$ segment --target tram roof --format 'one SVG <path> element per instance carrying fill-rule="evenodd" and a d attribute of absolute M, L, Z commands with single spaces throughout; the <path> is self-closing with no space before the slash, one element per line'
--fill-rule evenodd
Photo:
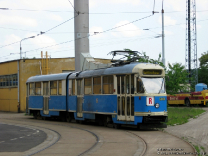
<path fill-rule="evenodd" d="M 136 62 L 116 67 L 112 67 L 100 69 L 91 70 L 87 70 L 79 72 L 67 73 L 54 74 L 48 75 L 42 75 L 34 76 L 29 78 L 26 83 L 35 82 L 48 81 L 61 80 L 65 80 L 69 74 L 71 75 L 67 78 L 69 79 L 80 78 L 88 77 L 92 77 L 106 75 L 112 75 L 117 74 L 115 75 L 124 74 L 131 74 L 136 73 L 137 69 L 136 71 L 135 68 L 152 68 L 163 69 L 161 66 L 153 64 L 147 63 L 141 63 Z"/>
<path fill-rule="evenodd" d="M 28 78 L 27 82 L 25 83 L 36 82 L 46 81 L 61 80 L 65 80 L 70 73 L 60 73 L 58 74 L 43 75 L 39 75 Z"/>
<path fill-rule="evenodd" d="M 112 75 L 117 74 L 115 75 L 124 74 L 130 74 L 137 73 L 137 70 L 133 70 L 136 68 L 142 68 L 140 69 L 148 68 L 152 68 L 163 69 L 163 67 L 159 66 L 159 65 L 147 63 L 142 63 L 134 62 L 132 63 L 116 67 L 105 68 L 101 69 L 89 70 L 83 71 L 78 74 L 78 76 L 76 76 L 78 72 L 74 73 L 72 73 L 69 77 L 69 79 L 77 78 L 92 77 L 106 75 Z"/>

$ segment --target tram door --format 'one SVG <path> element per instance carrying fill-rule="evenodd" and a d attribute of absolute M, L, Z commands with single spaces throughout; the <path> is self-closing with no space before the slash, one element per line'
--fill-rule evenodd
<path fill-rule="evenodd" d="M 117 98 L 118 117 L 117 119 L 119 120 L 126 121 L 134 121 L 134 87 L 134 75 L 124 75 L 120 76 L 117 76 L 117 90 L 118 94 Z"/>
<path fill-rule="evenodd" d="M 43 82 L 43 114 L 48 115 L 49 113 L 49 97 L 50 99 L 49 90 L 49 82 Z"/>
<path fill-rule="evenodd" d="M 78 117 L 82 118 L 83 116 L 82 110 L 83 108 L 82 109 L 84 100 L 83 89 L 83 84 L 81 79 L 76 81 L 77 83 L 77 117 Z"/>

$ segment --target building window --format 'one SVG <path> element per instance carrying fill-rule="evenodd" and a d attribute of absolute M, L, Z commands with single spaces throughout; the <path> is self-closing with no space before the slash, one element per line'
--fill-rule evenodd
<path fill-rule="evenodd" d="M 57 81 L 51 81 L 50 84 L 50 95 L 57 95 Z"/>
<path fill-rule="evenodd" d="M 41 95 L 41 82 L 36 82 L 35 85 L 35 95 Z"/>
<path fill-rule="evenodd" d="M 94 78 L 93 79 L 93 94 L 101 94 L 101 77 L 96 77 Z"/>
<path fill-rule="evenodd" d="M 13 74 L 11 75 L 4 75 L 0 76 L 0 88 L 5 87 L 17 87 L 18 83 L 18 81 L 17 74 Z"/>
<path fill-rule="evenodd" d="M 113 76 L 104 76 L 103 79 L 103 94 L 113 94 Z"/>
<path fill-rule="evenodd" d="M 3 84 L 4 80 L 3 82 L 3 77 L 0 77 L 0 87 L 1 87 L 5 86 Z"/>
<path fill-rule="evenodd" d="M 84 81 L 84 94 L 92 94 L 92 79 L 90 78 L 85 78 Z"/>
<path fill-rule="evenodd" d="M 62 81 L 58 81 L 58 95 L 62 95 Z"/>

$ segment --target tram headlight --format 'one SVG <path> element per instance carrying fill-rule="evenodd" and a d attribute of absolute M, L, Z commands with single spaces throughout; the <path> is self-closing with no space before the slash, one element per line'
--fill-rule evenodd
<path fill-rule="evenodd" d="M 159 103 L 156 103 L 155 106 L 155 108 L 159 108 L 160 107 Z"/>

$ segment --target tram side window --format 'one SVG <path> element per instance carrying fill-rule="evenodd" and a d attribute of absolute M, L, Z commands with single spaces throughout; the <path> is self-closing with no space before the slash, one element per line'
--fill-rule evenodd
<path fill-rule="evenodd" d="M 29 94 L 31 95 L 35 95 L 35 91 L 34 93 L 35 87 L 35 83 L 30 83 L 29 86 Z"/>
<path fill-rule="evenodd" d="M 114 88 L 113 83 L 113 76 L 104 76 L 103 79 L 103 94 L 113 94 L 113 86 Z"/>
<path fill-rule="evenodd" d="M 120 94 L 120 76 L 117 76 L 117 93 Z"/>
<path fill-rule="evenodd" d="M 96 77 L 94 78 L 93 79 L 93 94 L 101 94 L 101 77 Z"/>
<path fill-rule="evenodd" d="M 137 93 L 144 93 L 144 90 L 142 82 L 140 78 L 138 78 L 137 85 Z"/>
<path fill-rule="evenodd" d="M 41 95 L 41 82 L 36 82 L 35 85 L 35 95 Z"/>
<path fill-rule="evenodd" d="M 134 94 L 134 75 L 132 73 L 131 78 L 131 94 Z"/>
<path fill-rule="evenodd" d="M 84 93 L 87 94 L 92 94 L 92 82 L 91 78 L 87 78 L 85 79 L 84 80 Z"/>
<path fill-rule="evenodd" d="M 57 81 L 51 81 L 50 84 L 50 95 L 57 95 Z"/>
<path fill-rule="evenodd" d="M 62 81 L 58 81 L 58 95 L 62 95 Z"/>
<path fill-rule="evenodd" d="M 72 80 L 72 95 L 75 95 L 75 80 L 76 79 Z"/>

